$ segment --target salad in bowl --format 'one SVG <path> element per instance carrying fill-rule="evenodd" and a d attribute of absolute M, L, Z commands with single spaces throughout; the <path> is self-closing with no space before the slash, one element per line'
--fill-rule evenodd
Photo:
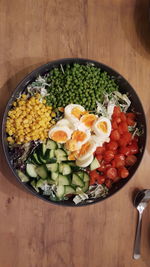
<path fill-rule="evenodd" d="M 145 119 L 143 110 L 139 100 L 133 89 L 126 91 L 120 87 L 120 82 L 116 73 L 110 74 L 111 69 L 105 70 L 106 66 L 89 60 L 66 60 L 68 59 L 48 64 L 43 66 L 29 75 L 18 87 L 9 103 L 5 112 L 3 123 L 3 137 L 4 149 L 10 166 L 19 180 L 36 195 L 42 198 L 55 203 L 66 203 L 66 205 L 83 205 L 95 202 L 106 198 L 122 187 L 134 173 L 140 162 L 145 146 L 146 133 Z M 135 108 L 135 103 L 132 103 L 135 95 L 139 105 L 139 113 Z M 139 116 L 142 116 L 142 120 L 139 125 Z"/>

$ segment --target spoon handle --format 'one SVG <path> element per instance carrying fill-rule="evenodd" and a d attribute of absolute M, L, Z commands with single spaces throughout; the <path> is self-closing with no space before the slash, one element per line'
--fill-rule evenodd
<path fill-rule="evenodd" d="M 140 251 L 141 235 L 141 229 L 142 217 L 142 213 L 144 212 L 139 212 L 138 224 L 137 225 L 136 236 L 134 246 L 134 256 L 133 254 L 134 259 L 139 259 L 141 256 Z"/>

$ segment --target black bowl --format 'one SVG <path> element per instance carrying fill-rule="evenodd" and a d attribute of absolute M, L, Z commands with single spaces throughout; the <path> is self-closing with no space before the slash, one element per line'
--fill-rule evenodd
<path fill-rule="evenodd" d="M 23 184 L 24 187 L 34 195 L 42 199 L 52 203 L 61 205 L 70 206 L 82 206 L 91 204 L 96 203 L 105 199 L 111 196 L 118 191 L 132 178 L 136 171 L 142 159 L 146 143 L 146 121 L 144 111 L 141 103 L 139 98 L 134 90 L 130 84 L 118 73 L 114 70 L 107 66 L 99 62 L 87 59 L 73 58 L 66 58 L 68 59 L 63 59 L 47 63 L 36 69 L 26 76 L 19 84 L 12 95 L 6 107 L 3 119 L 2 128 L 2 139 L 4 152 L 8 163 L 13 173 L 19 182 Z M 105 198 L 99 198 L 95 200 L 91 203 L 85 202 L 75 205 L 72 200 L 68 200 L 57 202 L 52 201 L 45 196 L 40 195 L 29 185 L 21 182 L 15 170 L 11 164 L 8 149 L 6 138 L 5 126 L 7 114 L 12 105 L 12 102 L 19 96 L 20 92 L 24 91 L 28 85 L 36 79 L 40 75 L 44 75 L 52 69 L 62 64 L 62 66 L 73 63 L 77 63 L 82 64 L 93 63 L 97 67 L 107 72 L 111 76 L 115 78 L 120 88 L 120 92 L 124 93 L 128 93 L 130 99 L 132 103 L 132 107 L 137 114 L 137 122 L 141 128 L 141 124 L 144 131 L 140 137 L 139 142 L 140 151 L 137 157 L 137 161 L 134 166 L 131 167 L 129 176 L 127 179 L 123 179 L 113 185 L 108 194 Z"/>

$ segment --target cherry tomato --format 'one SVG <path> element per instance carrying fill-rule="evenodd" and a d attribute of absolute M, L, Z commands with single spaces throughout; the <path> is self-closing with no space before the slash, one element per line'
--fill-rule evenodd
<path fill-rule="evenodd" d="M 115 106 L 113 112 L 113 116 L 117 116 L 116 117 L 120 116 L 121 112 L 121 110 L 119 106 Z"/>
<path fill-rule="evenodd" d="M 97 180 L 99 176 L 99 173 L 95 170 L 89 172 L 90 178 L 90 184 L 94 184 Z"/>
<path fill-rule="evenodd" d="M 107 149 L 110 150 L 114 151 L 115 150 L 118 148 L 118 143 L 115 141 L 110 141 L 106 146 Z"/>
<path fill-rule="evenodd" d="M 120 138 L 120 134 L 118 130 L 116 129 L 114 130 L 112 130 L 110 137 L 110 139 L 114 141 L 118 141 Z"/>
<path fill-rule="evenodd" d="M 105 151 L 105 147 L 103 146 L 101 147 L 97 147 L 96 152 L 95 151 L 96 155 L 101 154 L 103 154 Z"/>
<path fill-rule="evenodd" d="M 118 126 L 118 130 L 121 136 L 123 134 L 123 130 L 120 124 Z"/>
<path fill-rule="evenodd" d="M 121 139 L 119 141 L 119 145 L 121 146 L 125 146 L 129 144 L 132 138 L 132 137 L 131 133 L 127 132 L 123 134 Z"/>
<path fill-rule="evenodd" d="M 119 167 L 118 174 L 121 178 L 127 178 L 128 174 L 129 176 L 129 172 L 125 167 L 121 167 L 120 169 Z"/>
<path fill-rule="evenodd" d="M 129 156 L 127 155 L 132 154 L 130 152 L 130 148 L 126 146 L 125 147 L 121 147 L 119 151 L 120 153 L 126 156 Z"/>
<path fill-rule="evenodd" d="M 122 129 L 123 133 L 126 132 L 128 132 L 128 126 L 126 122 L 122 122 L 119 124 L 119 128 Z"/>
<path fill-rule="evenodd" d="M 105 182 L 105 184 L 107 188 L 111 188 L 112 184 L 112 180 L 108 179 L 106 179 Z"/>
<path fill-rule="evenodd" d="M 106 166 L 104 162 L 103 162 L 99 168 L 96 169 L 101 172 L 105 172 L 106 168 Z"/>
<path fill-rule="evenodd" d="M 99 162 L 101 162 L 102 158 L 102 155 L 101 154 L 97 154 L 96 157 Z"/>
<path fill-rule="evenodd" d="M 114 121 L 116 120 L 112 121 L 112 127 L 113 129 L 117 129 L 118 127 L 118 125 L 116 121 Z"/>
<path fill-rule="evenodd" d="M 127 122 L 128 126 L 134 126 L 135 125 L 135 121 L 129 117 L 127 117 Z"/>
<path fill-rule="evenodd" d="M 136 113 L 127 113 L 126 116 L 127 114 L 127 118 L 129 118 L 133 120 L 135 120 L 136 115 L 134 114 Z"/>
<path fill-rule="evenodd" d="M 105 177 L 103 175 L 99 175 L 99 177 L 97 179 L 98 184 L 103 184 L 105 181 Z"/>
<path fill-rule="evenodd" d="M 131 155 L 127 156 L 127 157 L 125 161 L 125 165 L 128 166 L 133 166 L 137 160 L 137 157 L 134 155 Z"/>
<path fill-rule="evenodd" d="M 138 152 L 138 148 L 137 144 L 134 144 L 134 143 L 128 146 L 128 147 L 130 151 L 130 154 L 134 155 L 132 154 L 137 154 Z"/>
<path fill-rule="evenodd" d="M 104 155 L 104 159 L 106 162 L 110 162 L 114 157 L 114 152 L 112 150 L 108 150 L 106 151 L 105 151 Z"/>
<path fill-rule="evenodd" d="M 120 154 L 116 154 L 114 157 L 114 160 L 119 160 L 117 159 L 124 161 L 125 159 L 125 158 L 124 154 L 118 153 Z"/>
<path fill-rule="evenodd" d="M 125 122 L 126 120 L 126 116 L 124 112 L 121 112 L 120 116 L 121 120 L 121 121 Z"/>
<path fill-rule="evenodd" d="M 117 124 L 121 123 L 121 118 L 120 117 L 116 117 L 115 121 L 116 121 Z"/>
<path fill-rule="evenodd" d="M 114 162 L 115 163 L 111 165 L 115 165 L 113 166 L 117 168 L 117 169 L 124 166 L 125 164 L 125 160 L 122 160 L 118 158 L 119 159 L 115 159 Z"/>
<path fill-rule="evenodd" d="M 111 167 L 109 168 L 108 168 L 106 172 L 106 176 L 110 179 L 114 180 L 117 176 L 117 169 L 115 168 Z"/>

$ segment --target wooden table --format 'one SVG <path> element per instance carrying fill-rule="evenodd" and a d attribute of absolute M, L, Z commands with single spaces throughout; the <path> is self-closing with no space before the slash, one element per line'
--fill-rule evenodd
<path fill-rule="evenodd" d="M 150 24 L 148 19 L 149 3 L 145 0 L 67 0 L 0 0 L 0 85 L 1 115 L 3 115 L 5 105 L 14 89 L 20 80 L 32 70 L 42 64 L 55 59 L 69 57 L 83 57 L 97 60 L 110 66 L 118 71 L 133 85 L 143 104 L 147 118 L 149 135 L 150 99 Z M 118 193 L 111 198 L 96 205 L 78 208 L 60 207 L 46 203 L 25 191 L 15 180 L 6 163 L 2 150 L 0 154 L 0 267 L 132 267 L 136 266 L 141 267 L 150 266 L 150 206 L 145 212 L 143 220 L 142 243 L 142 259 L 136 261 L 132 259 L 133 247 L 137 217 L 137 213 L 132 203 L 132 195 L 136 189 L 150 188 L 149 164 L 150 158 L 150 144 L 148 139 L 146 151 L 142 163 L 133 179 Z"/>

